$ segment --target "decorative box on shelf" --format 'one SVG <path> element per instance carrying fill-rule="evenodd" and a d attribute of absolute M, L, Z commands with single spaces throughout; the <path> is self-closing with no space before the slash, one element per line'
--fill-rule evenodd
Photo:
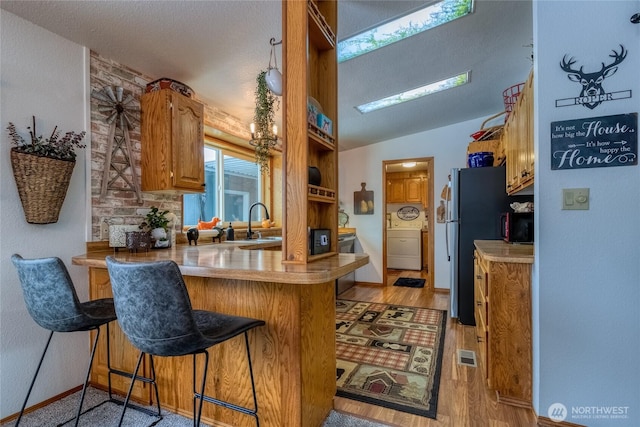
<path fill-rule="evenodd" d="M 317 117 L 317 126 L 324 132 L 329 135 L 333 135 L 333 121 L 323 114 L 318 114 Z"/>
<path fill-rule="evenodd" d="M 316 106 L 308 102 L 307 107 L 307 119 L 308 123 L 316 125 L 317 122 L 318 110 Z"/>

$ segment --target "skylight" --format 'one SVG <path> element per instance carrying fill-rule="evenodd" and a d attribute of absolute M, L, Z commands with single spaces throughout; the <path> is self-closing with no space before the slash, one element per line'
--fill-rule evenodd
<path fill-rule="evenodd" d="M 445 90 L 460 86 L 468 83 L 470 75 L 470 70 L 455 76 L 407 91 L 354 107 L 363 114 L 416 99 L 428 95 Z"/>
<path fill-rule="evenodd" d="M 436 3 L 388 22 L 344 40 L 338 43 L 338 62 L 342 62 L 391 44 L 466 15 L 473 11 L 473 0 L 443 0 Z"/>

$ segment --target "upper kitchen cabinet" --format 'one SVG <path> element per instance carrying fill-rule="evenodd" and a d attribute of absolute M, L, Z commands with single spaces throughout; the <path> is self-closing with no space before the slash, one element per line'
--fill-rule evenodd
<path fill-rule="evenodd" d="M 407 203 L 420 204 L 426 208 L 428 199 L 426 192 L 427 173 L 424 170 L 419 172 L 395 172 L 387 174 L 386 195 L 386 199 L 387 203 Z"/>
<path fill-rule="evenodd" d="M 506 152 L 506 168 L 507 172 L 506 181 L 507 185 L 506 189 L 508 194 L 514 194 L 531 186 L 534 182 L 534 165 L 535 161 L 534 154 L 533 131 L 534 124 L 533 117 L 533 70 L 529 76 L 517 101 L 505 124 L 502 136 L 502 142 Z"/>
<path fill-rule="evenodd" d="M 178 193 L 204 192 L 204 164 L 203 105 L 192 99 L 168 88 L 144 94 L 141 100 L 141 157 L 142 191 Z"/>
<path fill-rule="evenodd" d="M 283 101 L 283 113 L 285 128 L 283 155 L 284 159 L 284 215 L 282 251 L 284 263 L 305 263 L 336 254 L 337 250 L 338 178 L 337 135 L 338 131 L 336 30 L 337 26 L 337 1 L 283 1 L 283 47 L 285 87 Z M 314 114 L 308 114 L 308 103 L 311 97 L 321 106 L 323 115 L 332 122 L 332 126 L 319 126 Z M 309 241 L 310 229 L 328 230 L 328 238 L 323 249 L 319 252 Z M 309 183 L 309 167 L 316 167 L 320 173 L 320 182 Z"/>

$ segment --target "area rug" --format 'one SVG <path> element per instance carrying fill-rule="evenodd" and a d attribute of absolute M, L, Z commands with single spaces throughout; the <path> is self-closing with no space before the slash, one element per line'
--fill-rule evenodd
<path fill-rule="evenodd" d="M 336 305 L 337 395 L 343 397 L 430 418 L 436 419 L 439 384 L 441 371 L 447 311 L 396 305 L 353 301 L 339 299 Z"/>
<path fill-rule="evenodd" d="M 399 286 L 416 288 L 420 288 L 424 287 L 425 281 L 425 279 L 411 278 L 399 277 L 396 281 L 393 286 Z"/>

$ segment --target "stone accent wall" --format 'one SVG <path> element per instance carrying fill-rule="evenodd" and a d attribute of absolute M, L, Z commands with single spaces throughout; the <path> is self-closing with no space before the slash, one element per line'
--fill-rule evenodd
<path fill-rule="evenodd" d="M 179 218 L 175 230 L 181 230 L 182 204 L 182 196 L 166 195 L 141 192 L 142 200 L 138 202 L 135 192 L 114 170 L 110 170 L 109 181 L 114 180 L 102 201 L 100 196 L 106 159 L 106 155 L 110 126 L 106 121 L 110 113 L 97 110 L 102 103 L 97 99 L 91 96 L 91 180 L 92 230 L 91 237 L 92 241 L 109 240 L 101 231 L 103 223 L 114 224 L 140 224 L 149 208 L 153 206 L 172 212 Z M 129 94 L 134 95 L 134 101 L 126 105 L 133 110 L 132 115 L 136 120 L 134 128 L 128 130 L 133 152 L 129 154 L 137 175 L 139 189 L 141 172 L 140 161 L 141 144 L 140 135 L 140 98 L 146 89 L 146 84 L 158 78 L 144 75 L 121 64 L 103 57 L 92 51 L 90 61 L 90 86 L 92 91 L 100 91 L 104 86 L 123 87 L 125 97 Z M 247 129 L 248 125 L 218 109 L 205 104 L 205 125 L 245 139 L 249 137 Z M 133 182 L 131 169 L 127 168 L 122 173 L 130 183 Z M 118 150 L 114 155 L 114 160 L 125 161 L 122 153 Z"/>

